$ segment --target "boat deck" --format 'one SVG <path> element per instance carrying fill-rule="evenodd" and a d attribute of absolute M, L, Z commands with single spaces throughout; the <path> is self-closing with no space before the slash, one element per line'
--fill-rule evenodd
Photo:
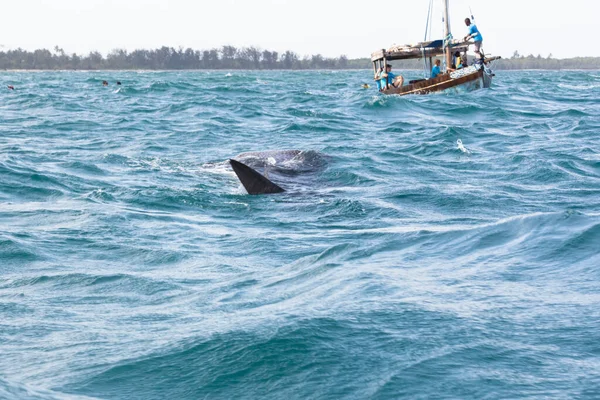
<path fill-rule="evenodd" d="M 444 48 L 442 40 L 435 40 L 437 41 L 423 42 L 413 45 L 392 46 L 390 49 L 383 49 L 376 51 L 371 54 L 371 61 L 374 62 L 381 60 L 391 61 L 396 60 L 412 59 L 442 56 L 444 55 Z M 468 49 L 470 43 L 462 40 L 453 40 L 448 44 L 453 52 L 457 51 L 464 52 Z"/>

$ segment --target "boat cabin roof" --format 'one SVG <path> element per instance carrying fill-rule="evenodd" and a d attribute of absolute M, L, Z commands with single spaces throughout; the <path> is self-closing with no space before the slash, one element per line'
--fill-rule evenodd
<path fill-rule="evenodd" d="M 371 54 L 371 61 L 374 62 L 385 59 L 388 61 L 393 60 L 413 59 L 427 57 L 443 56 L 444 54 L 443 40 L 434 40 L 436 41 L 421 42 L 414 45 L 395 45 L 388 49 L 383 49 L 376 51 Z M 462 40 L 451 40 L 449 45 L 450 45 L 452 52 L 458 51 L 463 52 L 467 50 L 470 43 Z"/>

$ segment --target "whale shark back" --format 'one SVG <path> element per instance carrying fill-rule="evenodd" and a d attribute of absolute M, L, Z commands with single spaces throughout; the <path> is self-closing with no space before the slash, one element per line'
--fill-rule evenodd
<path fill-rule="evenodd" d="M 244 164 L 231 158 L 229 162 L 241 183 L 250 195 L 281 193 L 286 191 L 277 185 L 255 170 Z"/>
<path fill-rule="evenodd" d="M 300 150 L 268 150 L 266 151 L 260 151 L 248 152 L 242 153 L 235 157 L 237 159 L 262 159 L 266 160 L 270 158 L 274 159 L 278 164 L 287 161 L 292 160 L 303 152 Z"/>

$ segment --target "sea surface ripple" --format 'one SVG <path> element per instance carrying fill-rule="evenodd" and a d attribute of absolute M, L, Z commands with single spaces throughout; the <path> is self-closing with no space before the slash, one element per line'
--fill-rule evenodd
<path fill-rule="evenodd" d="M 370 71 L 94 72 L 0 72 L 0 364 L 0 398 L 14 399 L 308 399 L 365 399 L 600 398 L 600 71 L 498 71 L 493 88 L 470 93 L 404 97 L 384 96 L 360 86 L 372 78 Z M 292 188 L 281 195 L 248 196 L 225 161 L 241 152 L 299 148 L 321 163 L 316 171 L 292 170 Z M 416 71 L 404 73 L 407 78 L 421 77 Z"/>

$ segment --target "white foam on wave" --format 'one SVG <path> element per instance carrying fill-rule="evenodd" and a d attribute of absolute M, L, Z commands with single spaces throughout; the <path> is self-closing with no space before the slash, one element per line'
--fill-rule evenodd
<path fill-rule="evenodd" d="M 466 148 L 463 143 L 461 139 L 458 139 L 457 142 L 457 149 L 461 150 L 463 153 L 467 154 L 471 154 L 471 151 Z"/>
<path fill-rule="evenodd" d="M 565 89 L 571 90 L 584 91 L 593 89 L 600 88 L 600 84 L 579 85 L 573 85 L 560 83 L 559 85 L 558 83 L 558 87 Z"/>
<path fill-rule="evenodd" d="M 206 163 L 201 166 L 201 172 L 211 173 L 212 174 L 219 175 L 236 176 L 233 170 L 230 166 L 228 161 L 224 161 L 222 162 L 210 163 Z"/>

